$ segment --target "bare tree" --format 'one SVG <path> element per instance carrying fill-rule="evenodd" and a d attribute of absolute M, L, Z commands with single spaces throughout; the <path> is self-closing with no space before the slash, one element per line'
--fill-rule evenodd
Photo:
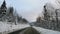
<path fill-rule="evenodd" d="M 41 17 L 39 15 L 36 20 L 36 22 L 40 23 L 41 21 Z"/>

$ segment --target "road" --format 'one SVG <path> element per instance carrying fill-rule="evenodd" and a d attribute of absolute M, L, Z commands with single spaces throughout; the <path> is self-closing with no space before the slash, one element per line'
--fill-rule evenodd
<path fill-rule="evenodd" d="M 21 30 L 20 30 L 13 32 L 7 34 L 41 34 L 33 28 L 29 27 L 26 28 Z"/>

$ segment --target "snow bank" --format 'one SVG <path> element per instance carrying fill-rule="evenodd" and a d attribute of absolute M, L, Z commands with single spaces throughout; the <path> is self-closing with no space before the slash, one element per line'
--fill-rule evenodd
<path fill-rule="evenodd" d="M 34 28 L 38 31 L 42 33 L 40 34 L 60 34 L 60 32 L 59 31 L 55 31 L 42 28 L 33 26 L 33 28 Z"/>
<path fill-rule="evenodd" d="M 9 32 L 7 31 L 11 32 L 16 30 L 25 28 L 31 26 L 28 24 L 22 24 L 14 25 L 8 24 L 4 22 L 0 22 L 0 32 Z"/>

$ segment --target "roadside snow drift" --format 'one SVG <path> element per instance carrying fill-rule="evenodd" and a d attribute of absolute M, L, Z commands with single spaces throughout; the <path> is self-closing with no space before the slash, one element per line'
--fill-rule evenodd
<path fill-rule="evenodd" d="M 15 31 L 21 29 L 28 27 L 29 27 L 29 24 L 22 24 L 14 25 L 8 24 L 4 22 L 0 22 L 0 32 L 10 32 Z"/>
<path fill-rule="evenodd" d="M 42 28 L 33 26 L 33 28 L 34 28 L 39 32 L 42 34 L 60 34 L 60 32 L 59 31 L 55 31 Z"/>

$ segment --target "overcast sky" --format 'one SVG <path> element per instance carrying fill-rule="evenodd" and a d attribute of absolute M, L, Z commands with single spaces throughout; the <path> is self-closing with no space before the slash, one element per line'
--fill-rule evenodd
<path fill-rule="evenodd" d="M 27 20 L 31 22 L 31 21 L 35 21 L 38 15 L 40 15 L 41 17 L 42 13 L 43 5 L 47 3 L 51 3 L 55 4 L 55 0 L 6 0 L 7 6 L 10 7 L 8 6 L 13 6 L 17 11 L 18 14 L 22 16 L 22 17 L 27 19 Z M 2 4 L 3 0 L 0 0 L 0 6 Z"/>

